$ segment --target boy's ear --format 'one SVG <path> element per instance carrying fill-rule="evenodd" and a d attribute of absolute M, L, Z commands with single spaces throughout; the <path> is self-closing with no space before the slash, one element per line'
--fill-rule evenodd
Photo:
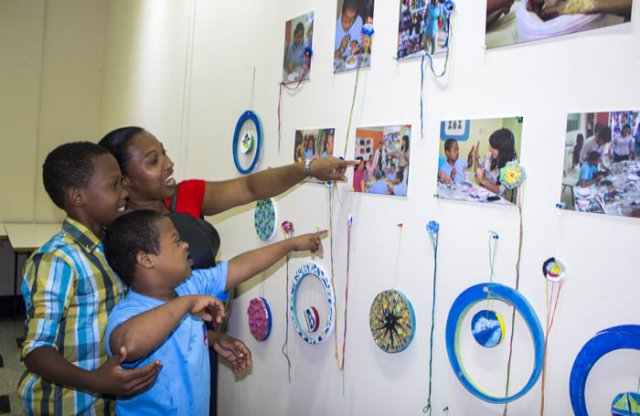
<path fill-rule="evenodd" d="M 66 196 L 70 204 L 75 207 L 79 207 L 83 206 L 85 202 L 85 198 L 83 190 L 80 187 L 72 186 L 66 189 Z"/>
<path fill-rule="evenodd" d="M 140 251 L 139 251 L 136 256 L 136 261 L 137 265 L 145 269 L 150 269 L 154 266 L 154 262 L 152 256 L 147 253 Z"/>
<path fill-rule="evenodd" d="M 130 189 L 130 181 L 127 176 L 123 175 L 122 176 L 122 184 L 125 189 L 128 190 Z"/>

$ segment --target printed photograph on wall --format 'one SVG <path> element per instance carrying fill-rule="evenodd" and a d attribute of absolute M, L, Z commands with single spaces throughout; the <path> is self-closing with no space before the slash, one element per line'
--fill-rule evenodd
<path fill-rule="evenodd" d="M 307 13 L 287 21 L 285 25 L 284 57 L 283 62 L 283 73 L 282 82 L 289 83 L 297 82 L 301 80 L 307 80 L 310 78 L 311 62 L 306 52 L 308 47 L 312 49 L 314 14 L 315 12 L 311 11 Z"/>
<path fill-rule="evenodd" d="M 294 162 L 303 162 L 307 159 L 314 159 L 323 156 L 329 156 L 333 155 L 335 130 L 334 128 L 322 128 L 316 129 L 296 130 L 295 134 L 294 151 L 293 158 Z M 312 181 L 316 181 L 314 178 Z"/>
<path fill-rule="evenodd" d="M 374 0 L 337 0 L 336 26 L 334 48 L 334 73 L 356 69 L 359 67 L 369 67 L 371 63 L 372 40 L 372 36 L 367 36 L 362 33 L 362 29 L 365 24 L 373 24 Z"/>
<path fill-rule="evenodd" d="M 448 29 L 443 0 L 400 0 L 400 4 L 397 55 L 397 59 L 402 59 L 421 56 L 426 52 L 432 55 L 439 53 L 446 52 L 448 43 Z"/>
<path fill-rule="evenodd" d="M 568 113 L 561 191 L 561 201 L 568 210 L 622 216 L 640 217 L 640 110 L 587 113 Z"/>
<path fill-rule="evenodd" d="M 410 124 L 393 126 L 362 128 L 356 128 L 355 151 L 354 159 L 363 162 L 354 167 L 353 180 L 353 190 L 358 192 L 406 197 L 409 177 L 409 163 L 411 128 Z"/>
<path fill-rule="evenodd" d="M 521 143 L 523 117 L 501 118 L 474 120 L 449 120 L 441 122 L 437 181 L 438 181 L 438 198 L 461 201 L 511 205 L 516 203 L 518 188 L 511 190 L 500 182 L 500 171 L 508 162 L 515 161 L 519 162 Z"/>
<path fill-rule="evenodd" d="M 486 36 L 485 43 L 487 48 L 491 48 L 556 37 L 624 23 L 630 21 L 633 0 L 487 0 L 486 15 Z"/>

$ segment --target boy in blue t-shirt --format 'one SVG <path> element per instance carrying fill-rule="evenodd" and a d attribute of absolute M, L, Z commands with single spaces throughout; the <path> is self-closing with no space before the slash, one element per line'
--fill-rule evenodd
<path fill-rule="evenodd" d="M 202 415 L 209 414 L 210 375 L 207 332 L 201 318 L 220 323 L 225 310 L 220 300 L 227 300 L 229 289 L 265 270 L 291 251 L 306 250 L 322 252 L 321 239 L 328 235 L 325 231 L 292 238 L 239 255 L 228 262 L 220 262 L 215 268 L 191 270 L 188 244 L 181 240 L 171 220 L 163 214 L 149 210 L 139 210 L 124 215 L 116 220 L 107 230 L 104 243 L 107 259 L 122 281 L 130 287 L 129 294 L 111 311 L 104 344 L 109 355 L 125 346 L 127 353 L 126 364 L 131 367 L 139 367 L 154 361 L 161 361 L 162 368 L 155 383 L 147 390 L 135 396 L 116 399 L 116 411 L 117 415 L 163 415 L 169 414 Z"/>
<path fill-rule="evenodd" d="M 593 184 L 598 182 L 602 177 L 604 173 L 598 171 L 598 166 L 602 157 L 598 151 L 593 151 L 588 154 L 587 159 L 585 164 L 581 167 L 580 172 L 578 184 L 581 187 L 587 187 Z"/>
<path fill-rule="evenodd" d="M 464 181 L 464 171 L 472 166 L 474 147 L 471 148 L 466 161 L 459 159 L 459 146 L 457 140 L 453 139 L 447 139 L 444 144 L 444 149 L 446 157 L 446 161 L 439 167 L 439 176 L 440 180 L 446 183 L 460 183 Z"/>

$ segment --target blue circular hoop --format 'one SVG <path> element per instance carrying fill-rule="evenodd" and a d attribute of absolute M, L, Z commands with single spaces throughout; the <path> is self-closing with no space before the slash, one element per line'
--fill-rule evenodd
<path fill-rule="evenodd" d="M 328 337 L 333 329 L 334 323 L 334 317 L 335 299 L 333 287 L 330 280 L 326 276 L 323 270 L 317 264 L 311 263 L 307 263 L 299 268 L 296 272 L 292 285 L 290 295 L 290 306 L 291 316 L 296 328 L 298 335 L 306 342 L 310 344 L 320 344 Z M 311 274 L 319 280 L 325 291 L 328 310 L 325 324 L 323 328 L 315 333 L 318 335 L 313 336 L 304 330 L 299 319 L 297 309 L 297 300 L 298 290 L 302 281 Z"/>
<path fill-rule="evenodd" d="M 472 286 L 462 292 L 454 302 L 449 312 L 446 327 L 446 343 L 449 360 L 456 376 L 466 389 L 478 398 L 491 403 L 506 403 L 518 399 L 530 390 L 536 383 L 542 371 L 544 352 L 544 334 L 540 323 L 534 310 L 525 298 L 517 291 L 504 285 L 492 283 L 485 283 Z M 527 324 L 531 334 L 535 350 L 535 361 L 533 371 L 527 383 L 521 390 L 510 396 L 504 397 L 497 397 L 489 395 L 472 382 L 460 360 L 459 335 L 463 318 L 472 306 L 481 301 L 486 301 L 489 295 L 492 299 L 498 300 L 513 306 L 520 313 Z"/>
<path fill-rule="evenodd" d="M 235 128 L 232 151 L 233 153 L 234 163 L 238 171 L 242 174 L 248 174 L 254 170 L 259 160 L 262 148 L 263 134 L 262 125 L 260 119 L 255 112 L 248 110 L 242 114 L 238 120 Z M 255 151 L 255 155 L 253 160 L 248 168 L 244 169 L 240 164 L 238 156 L 238 143 L 240 139 L 240 132 L 242 127 L 246 121 L 251 121 L 255 126 L 257 135 Z"/>
<path fill-rule="evenodd" d="M 573 364 L 570 376 L 570 399 L 575 416 L 588 416 L 585 399 L 585 387 L 588 376 L 592 368 L 599 359 L 610 352 L 620 349 L 633 349 L 640 350 L 640 325 L 623 325 L 606 329 L 599 332 L 590 340 L 586 343 L 578 354 Z"/>

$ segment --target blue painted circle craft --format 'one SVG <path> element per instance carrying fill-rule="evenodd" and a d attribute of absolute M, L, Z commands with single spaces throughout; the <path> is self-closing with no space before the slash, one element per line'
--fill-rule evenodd
<path fill-rule="evenodd" d="M 535 384 L 541 374 L 544 354 L 544 334 L 538 318 L 528 301 L 517 291 L 504 285 L 492 283 L 484 283 L 472 286 L 462 292 L 454 302 L 449 312 L 446 327 L 446 343 L 449 360 L 455 375 L 467 390 L 475 396 L 490 403 L 506 403 L 518 399 L 529 391 Z M 459 335 L 463 319 L 470 308 L 479 302 L 486 301 L 489 296 L 494 300 L 498 300 L 513 306 L 521 315 L 527 324 L 531 334 L 535 351 L 535 359 L 532 373 L 524 388 L 510 396 L 504 397 L 498 397 L 492 396 L 482 390 L 471 380 L 460 359 Z"/>
<path fill-rule="evenodd" d="M 627 392 L 616 395 L 612 403 L 612 416 L 640 416 L 640 393 L 632 392 Z"/>
<path fill-rule="evenodd" d="M 238 171 L 243 174 L 251 173 L 255 168 L 259 160 L 260 154 L 262 149 L 263 133 L 261 121 L 255 112 L 247 110 L 240 117 L 237 122 L 235 129 L 232 147 L 234 163 Z M 242 146 L 241 151 L 244 153 L 249 153 L 253 147 L 253 142 L 255 142 L 255 148 L 254 157 L 249 167 L 245 169 L 240 163 L 238 154 L 239 142 Z M 240 137 L 242 128 L 246 122 L 250 122 L 254 125 L 256 133 L 255 139 L 250 133 L 248 133 Z"/>
<path fill-rule="evenodd" d="M 471 330 L 474 338 L 482 347 L 491 348 L 497 346 L 502 342 L 505 332 L 505 325 L 501 316 L 493 310 L 483 310 L 476 313 L 472 319 L 471 324 Z"/>
<path fill-rule="evenodd" d="M 257 202 L 254 214 L 254 224 L 257 235 L 263 241 L 268 241 L 275 235 L 276 229 L 276 209 L 275 204 L 272 199 L 265 199 Z"/>
<path fill-rule="evenodd" d="M 298 334 L 304 341 L 310 344 L 320 344 L 328 337 L 333 329 L 335 316 L 335 299 L 333 287 L 330 280 L 326 276 L 323 270 L 317 264 L 309 263 L 302 266 L 297 270 L 293 280 L 290 295 L 290 308 L 291 316 Z M 298 292 L 301 282 L 309 276 L 312 276 L 318 279 L 325 292 L 326 297 L 327 313 L 326 320 L 323 327 L 316 323 L 319 328 L 312 333 L 308 332 L 305 318 L 300 319 L 298 311 Z"/>
<path fill-rule="evenodd" d="M 573 365 L 570 376 L 570 397 L 573 410 L 576 416 L 588 416 L 585 399 L 585 389 L 588 376 L 592 368 L 599 359 L 610 352 L 621 349 L 633 349 L 640 350 L 640 325 L 621 325 L 623 326 L 612 327 L 599 332 L 590 340 L 586 343 L 578 354 Z"/>
<path fill-rule="evenodd" d="M 372 303 L 369 317 L 370 329 L 375 342 L 379 348 L 388 353 L 395 353 L 400 352 L 407 348 L 413 338 L 415 331 L 415 314 L 411 303 L 408 299 L 402 292 L 395 290 L 386 290 L 377 294 Z"/>

